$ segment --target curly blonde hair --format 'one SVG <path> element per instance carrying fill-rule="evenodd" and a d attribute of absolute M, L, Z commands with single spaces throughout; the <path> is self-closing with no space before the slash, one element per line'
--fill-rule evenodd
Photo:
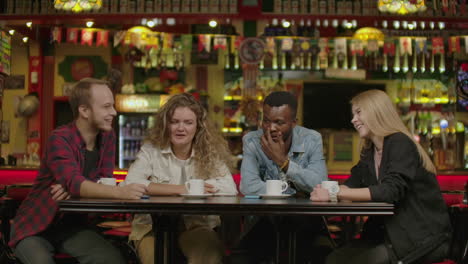
<path fill-rule="evenodd" d="M 153 127 L 149 129 L 147 139 L 151 143 L 156 147 L 163 149 L 167 148 L 171 146 L 170 137 L 170 131 L 169 124 L 176 109 L 180 107 L 187 107 L 196 114 L 197 129 L 192 142 L 192 149 L 195 154 L 193 158 L 195 163 L 195 177 L 201 179 L 215 178 L 223 176 L 220 170 L 220 164 L 225 163 L 231 170 L 233 167 L 233 158 L 228 148 L 227 142 L 223 137 L 220 132 L 216 130 L 211 122 L 207 118 L 207 111 L 191 94 L 183 93 L 171 97 L 160 109 L 155 115 L 155 123 Z"/>
<path fill-rule="evenodd" d="M 365 121 L 371 132 L 376 135 L 384 137 L 394 133 L 400 132 L 405 134 L 413 141 L 416 146 L 424 168 L 430 172 L 436 173 L 436 169 L 429 156 L 419 143 L 415 141 L 413 136 L 409 131 L 402 121 L 398 113 L 389 96 L 385 92 L 378 90 L 371 90 L 360 93 L 353 98 L 352 97 L 351 104 L 360 108 L 365 114 Z M 373 147 L 373 142 L 369 139 L 364 139 L 363 150 Z"/>

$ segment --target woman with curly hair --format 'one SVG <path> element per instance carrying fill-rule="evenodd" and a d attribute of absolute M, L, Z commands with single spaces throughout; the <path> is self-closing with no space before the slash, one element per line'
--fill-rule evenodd
<path fill-rule="evenodd" d="M 171 97 L 155 115 L 155 125 L 148 130 L 148 136 L 145 143 L 141 148 L 134 163 L 130 167 L 124 184 L 135 183 L 141 183 L 148 187 L 148 195 L 178 195 L 187 193 L 185 182 L 191 179 L 205 179 L 205 193 L 237 193 L 236 187 L 228 167 L 231 163 L 231 156 L 224 138 L 216 131 L 207 118 L 207 112 L 203 107 L 192 95 L 184 93 Z M 179 244 L 182 251 L 187 258 L 189 263 L 221 263 L 223 253 L 222 246 L 213 228 L 220 224 L 219 216 L 184 216 L 180 227 Z M 143 264 L 154 263 L 154 241 L 151 217 L 147 215 L 135 215 L 132 225 L 131 240 L 135 241 L 138 254 Z"/>

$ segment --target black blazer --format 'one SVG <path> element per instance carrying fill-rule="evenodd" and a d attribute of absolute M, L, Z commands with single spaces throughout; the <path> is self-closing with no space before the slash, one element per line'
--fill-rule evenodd
<path fill-rule="evenodd" d="M 377 181 L 374 162 L 374 152 L 373 148 L 364 151 L 358 164 L 351 169 L 351 176 L 344 184 L 351 188 L 369 187 L 372 201 L 391 203 L 395 205 L 395 215 L 383 218 L 384 234 L 388 241 L 387 245 L 393 252 L 401 263 L 409 263 L 418 259 L 435 249 L 450 239 L 451 229 L 449 217 L 446 205 L 441 194 L 439 185 L 434 174 L 423 168 L 415 143 L 403 133 L 395 133 L 385 137 L 378 181 Z"/>

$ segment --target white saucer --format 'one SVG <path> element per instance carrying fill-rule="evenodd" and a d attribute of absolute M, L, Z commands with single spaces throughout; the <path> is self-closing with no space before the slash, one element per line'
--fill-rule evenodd
<path fill-rule="evenodd" d="M 291 197 L 291 194 L 278 194 L 280 195 L 274 194 L 260 194 L 260 197 L 266 199 L 282 199 L 286 198 Z"/>
<path fill-rule="evenodd" d="M 213 196 L 212 194 L 181 194 L 179 195 L 185 198 L 194 199 L 201 199 Z"/>

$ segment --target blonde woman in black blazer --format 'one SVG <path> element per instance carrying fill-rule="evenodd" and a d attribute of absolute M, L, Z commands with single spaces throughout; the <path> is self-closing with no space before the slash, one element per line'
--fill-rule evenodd
<path fill-rule="evenodd" d="M 353 117 L 352 122 L 363 141 L 360 162 L 351 169 L 351 177 L 340 188 L 338 198 L 344 200 L 385 202 L 395 204 L 395 215 L 386 217 L 370 217 L 365 226 L 361 240 L 348 244 L 332 253 L 327 259 L 327 263 L 429 263 L 441 261 L 446 256 L 451 235 L 451 228 L 447 209 L 435 176 L 436 170 L 430 158 L 420 145 L 412 136 L 401 120 L 391 100 L 385 92 L 378 90 L 371 90 L 359 94 L 351 100 Z M 328 191 L 318 186 L 311 192 L 311 201 L 323 201 L 329 199 Z"/>

